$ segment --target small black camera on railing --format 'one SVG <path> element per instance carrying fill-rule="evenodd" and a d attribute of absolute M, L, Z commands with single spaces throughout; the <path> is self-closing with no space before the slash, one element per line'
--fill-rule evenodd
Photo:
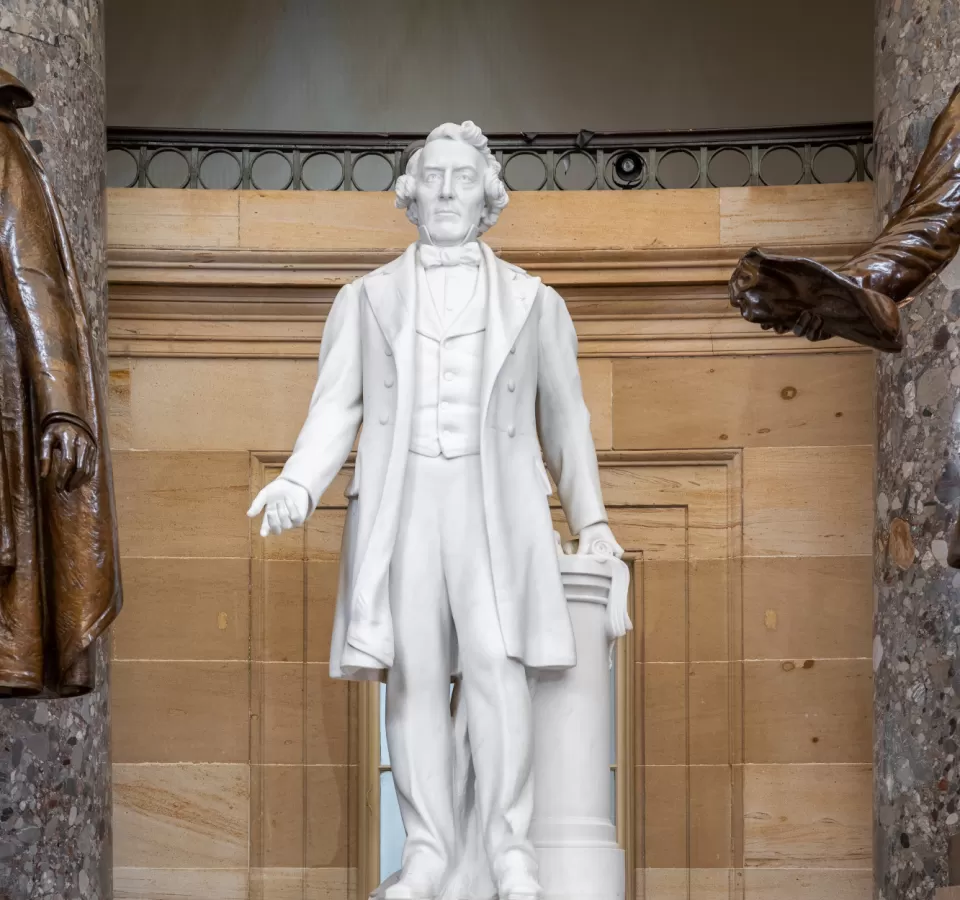
<path fill-rule="evenodd" d="M 636 189 L 642 187 L 646 179 L 646 164 L 640 153 L 635 150 L 624 150 L 613 157 L 612 163 L 613 179 L 617 187 L 624 189 Z"/>

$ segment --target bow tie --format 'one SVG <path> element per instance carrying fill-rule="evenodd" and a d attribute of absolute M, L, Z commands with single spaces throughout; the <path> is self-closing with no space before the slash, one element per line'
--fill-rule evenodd
<path fill-rule="evenodd" d="M 442 266 L 454 266 L 461 265 L 475 267 L 479 267 L 481 263 L 481 252 L 478 242 L 474 241 L 463 245 L 452 247 L 443 247 L 427 244 L 421 244 L 419 250 L 421 264 L 426 268 L 432 268 Z"/>

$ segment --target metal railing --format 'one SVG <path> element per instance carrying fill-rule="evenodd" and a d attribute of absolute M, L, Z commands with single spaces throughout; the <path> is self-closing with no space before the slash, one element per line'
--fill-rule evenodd
<path fill-rule="evenodd" d="M 796 128 L 683 132 L 491 134 L 489 145 L 501 163 L 506 184 L 511 190 L 617 190 L 846 182 L 872 180 L 872 123 Z M 390 190 L 415 149 L 423 144 L 422 134 L 246 132 L 109 128 L 108 133 L 108 183 L 114 187 L 151 187 L 244 190 Z"/>

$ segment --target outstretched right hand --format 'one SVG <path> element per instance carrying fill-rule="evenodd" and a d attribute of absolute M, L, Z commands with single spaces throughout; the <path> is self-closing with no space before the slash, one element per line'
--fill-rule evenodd
<path fill-rule="evenodd" d="M 247 513 L 248 517 L 255 518 L 260 512 L 265 510 L 260 531 L 260 536 L 279 535 L 282 531 L 302 526 L 312 509 L 309 494 L 304 487 L 282 477 L 278 477 L 259 492 Z"/>

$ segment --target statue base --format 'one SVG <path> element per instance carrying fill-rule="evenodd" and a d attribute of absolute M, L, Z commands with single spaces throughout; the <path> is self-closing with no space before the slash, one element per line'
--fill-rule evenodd
<path fill-rule="evenodd" d="M 625 852 L 614 843 L 595 846 L 549 846 L 537 845 L 537 853 L 540 864 L 542 900 L 623 900 L 625 889 Z"/>

